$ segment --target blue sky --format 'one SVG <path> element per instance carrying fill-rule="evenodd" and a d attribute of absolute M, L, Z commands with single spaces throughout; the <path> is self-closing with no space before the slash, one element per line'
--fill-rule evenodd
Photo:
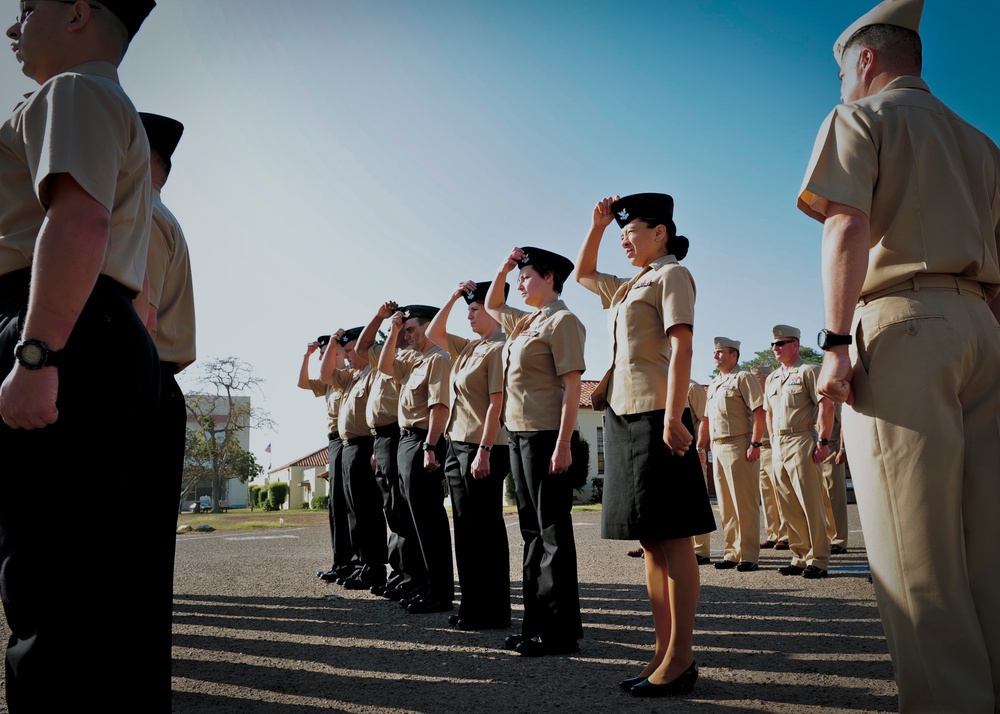
<path fill-rule="evenodd" d="M 806 3 L 787 0 L 738 0 L 604 3 L 362 0 L 160 0 L 121 65 L 122 82 L 139 109 L 175 116 L 187 126 L 162 197 L 184 226 L 191 248 L 197 296 L 200 357 L 239 355 L 267 380 L 260 402 L 278 421 L 278 432 L 254 434 L 251 446 L 263 463 L 277 466 L 325 444 L 323 403 L 294 386 L 305 343 L 321 333 L 365 323 L 383 300 L 441 305 L 460 279 L 487 280 L 513 245 L 539 245 L 575 257 L 596 200 L 607 195 L 659 190 L 674 195 L 677 228 L 692 240 L 686 264 L 697 281 L 694 378 L 704 382 L 712 370 L 711 339 L 720 334 L 743 340 L 745 357 L 766 347 L 775 322 L 798 325 L 810 347 L 822 321 L 819 263 L 820 226 L 797 212 L 794 204 L 816 131 L 840 95 L 831 44 L 843 29 L 874 4 L 870 0 Z M 996 140 L 1000 136 L 999 59 L 995 50 L 1000 3 L 927 1 L 922 26 L 926 80 L 953 109 Z M 573 284 L 563 296 L 588 327 L 587 378 L 598 379 L 609 362 L 605 316 L 596 297 Z M 0 65 L 0 89 L 11 106 L 33 87 L 10 58 Z M 600 269 L 625 276 L 632 273 L 610 228 L 600 255 Z M 461 311 L 455 311 L 451 331 L 470 334 Z"/>

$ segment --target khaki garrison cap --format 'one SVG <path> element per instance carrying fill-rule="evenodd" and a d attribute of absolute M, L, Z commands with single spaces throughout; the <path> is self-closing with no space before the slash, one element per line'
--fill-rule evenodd
<path fill-rule="evenodd" d="M 774 326 L 772 329 L 772 337 L 774 340 L 778 340 L 782 338 L 793 338 L 800 341 L 800 329 L 791 326 L 779 324 Z"/>
<path fill-rule="evenodd" d="M 740 348 L 741 342 L 724 337 L 714 337 L 714 349 L 717 350 L 725 348 L 730 348 L 738 351 Z"/>
<path fill-rule="evenodd" d="M 901 27 L 919 34 L 919 26 L 925 0 L 885 0 L 850 25 L 838 38 L 833 47 L 833 52 L 836 63 L 840 66 L 844 50 L 848 43 L 855 33 L 864 28 L 872 25 L 883 24 Z"/>

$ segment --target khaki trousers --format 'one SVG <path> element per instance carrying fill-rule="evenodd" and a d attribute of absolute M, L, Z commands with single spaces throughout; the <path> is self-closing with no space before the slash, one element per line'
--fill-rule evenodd
<path fill-rule="evenodd" d="M 710 545 L 711 533 L 706 533 L 693 536 L 692 540 L 696 556 L 708 558 L 711 554 Z M 706 480 L 707 487 L 707 463 L 701 463 L 703 475 Z"/>
<path fill-rule="evenodd" d="M 1000 703 L 1000 568 L 995 557 L 1000 528 L 1000 328 L 981 297 L 942 290 L 925 289 L 888 295 L 859 308 L 856 315 L 853 386 L 856 403 L 843 413 L 844 440 L 851 445 L 852 470 L 877 598 L 898 683 L 901 712 L 996 712 Z"/>
<path fill-rule="evenodd" d="M 762 521 L 766 540 L 776 542 L 787 539 L 787 529 L 780 508 L 776 491 L 777 487 L 773 472 L 772 451 L 770 447 L 766 446 L 761 448 L 759 463 L 759 483 L 761 503 Z"/>
<path fill-rule="evenodd" d="M 759 485 L 758 464 L 747 461 L 746 456 L 749 440 L 749 436 L 713 444 L 714 466 L 714 475 L 724 538 L 724 560 L 757 563 L 759 554 L 760 536 L 760 507 L 758 493 Z"/>
<path fill-rule="evenodd" d="M 831 545 L 847 546 L 849 535 L 847 517 L 846 468 L 844 464 L 836 465 L 835 460 L 839 452 L 839 442 L 830 442 L 831 453 L 821 465 L 824 488 L 824 504 L 828 535 Z"/>
<path fill-rule="evenodd" d="M 828 568 L 830 552 L 824 511 L 821 467 L 811 459 L 816 444 L 813 434 L 809 432 L 778 437 L 774 454 L 774 469 L 776 477 L 781 510 L 786 519 L 789 548 L 792 556 L 791 564 L 797 567 L 812 565 L 824 570 Z"/>

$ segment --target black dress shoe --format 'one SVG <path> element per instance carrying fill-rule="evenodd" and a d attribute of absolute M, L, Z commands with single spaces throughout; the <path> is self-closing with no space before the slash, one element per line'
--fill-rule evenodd
<path fill-rule="evenodd" d="M 698 669 L 695 661 L 687 670 L 673 680 L 661 685 L 653 684 L 646 679 L 632 687 L 630 691 L 632 696 L 648 698 L 682 695 L 690 693 L 693 689 L 698 676 Z"/>
<path fill-rule="evenodd" d="M 406 609 L 407 613 L 412 614 L 423 614 L 443 612 L 447 612 L 453 610 L 454 606 L 452 602 L 438 601 L 425 598 L 421 599 L 408 605 Z"/>
<path fill-rule="evenodd" d="M 848 549 L 845 546 L 837 544 L 839 545 L 831 545 L 830 550 L 831 555 L 842 555 L 848 553 Z"/>
<path fill-rule="evenodd" d="M 453 614 L 448 616 L 448 624 L 452 626 L 459 626 L 461 619 L 458 614 Z"/>
<path fill-rule="evenodd" d="M 757 571 L 759 568 L 758 564 L 746 561 L 743 561 L 737 564 L 736 569 L 739 572 L 750 572 Z"/>
<path fill-rule="evenodd" d="M 707 556 L 701 556 L 696 556 L 698 566 L 701 566 L 711 564 L 711 559 Z"/>
<path fill-rule="evenodd" d="M 772 549 L 777 545 L 777 541 L 765 540 L 758 545 L 762 549 Z"/>
<path fill-rule="evenodd" d="M 520 655 L 528 657 L 535 657 L 578 653 L 580 650 L 578 642 L 574 640 L 561 641 L 557 640 L 541 640 L 525 639 L 515 649 Z"/>
<path fill-rule="evenodd" d="M 778 541 L 774 546 L 774 550 L 784 551 L 791 549 L 787 541 Z"/>
<path fill-rule="evenodd" d="M 344 585 L 345 589 L 350 590 L 368 590 L 374 587 L 380 587 L 384 588 L 384 582 L 380 581 L 361 579 L 350 579 Z"/>
<path fill-rule="evenodd" d="M 423 600 L 423 596 L 420 594 L 415 592 L 406 597 L 402 597 L 398 600 L 400 607 L 405 609 L 410 605 Z"/>
<path fill-rule="evenodd" d="M 778 570 L 779 573 L 784 576 L 797 576 L 802 575 L 805 569 L 804 568 L 792 565 L 788 565 L 780 568 Z"/>
<path fill-rule="evenodd" d="M 342 577 L 336 571 L 330 570 L 322 573 L 317 577 L 326 582 L 336 582 Z"/>
<path fill-rule="evenodd" d="M 511 626 L 511 622 L 509 618 L 498 618 L 494 619 L 484 618 L 459 618 L 456 626 L 461 630 L 466 631 L 475 631 L 495 629 L 505 629 Z"/>
<path fill-rule="evenodd" d="M 618 683 L 619 688 L 626 692 L 630 692 L 633 686 L 645 680 L 646 678 L 640 675 L 640 676 L 629 678 L 622 680 Z"/>
<path fill-rule="evenodd" d="M 504 640 L 504 647 L 508 650 L 516 650 L 518 645 L 525 641 L 525 636 L 521 634 L 510 634 Z"/>
<path fill-rule="evenodd" d="M 728 560 L 723 560 L 718 562 L 714 564 L 715 569 L 725 570 L 732 569 L 737 567 L 737 562 Z"/>
<path fill-rule="evenodd" d="M 386 584 L 377 584 L 372 586 L 369 590 L 373 594 L 379 596 L 384 596 L 386 591 L 390 589 Z"/>
<path fill-rule="evenodd" d="M 817 579 L 826 578 L 828 575 L 828 571 L 809 564 L 802 573 L 802 577 L 809 579 Z"/>

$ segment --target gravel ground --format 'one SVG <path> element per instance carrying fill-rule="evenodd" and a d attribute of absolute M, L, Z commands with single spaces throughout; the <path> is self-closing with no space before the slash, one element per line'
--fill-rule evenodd
<path fill-rule="evenodd" d="M 830 578 L 818 581 L 781 577 L 776 568 L 788 562 L 787 553 L 764 551 L 756 574 L 701 567 L 702 587 L 694 641 L 701 675 L 693 695 L 682 698 L 641 701 L 619 691 L 615 682 L 639 672 L 652 651 L 652 635 L 641 562 L 623 555 L 633 543 L 599 539 L 600 512 L 574 512 L 585 635 L 580 655 L 531 659 L 501 649 L 503 636 L 519 630 L 521 542 L 514 517 L 508 517 L 515 614 L 515 626 L 508 631 L 464 632 L 448 627 L 445 614 L 409 615 L 395 604 L 363 592 L 349 592 L 314 577 L 330 560 L 326 528 L 305 528 L 179 536 L 175 585 L 173 705 L 174 712 L 459 712 L 483 706 L 498 712 L 583 711 L 762 712 L 887 712 L 896 710 L 896 687 L 867 571 L 856 507 L 851 505 L 851 552 L 834 558 Z M 722 546 L 718 531 L 713 537 L 713 548 Z M 8 634 L 3 623 L 0 634 L 5 643 Z"/>

